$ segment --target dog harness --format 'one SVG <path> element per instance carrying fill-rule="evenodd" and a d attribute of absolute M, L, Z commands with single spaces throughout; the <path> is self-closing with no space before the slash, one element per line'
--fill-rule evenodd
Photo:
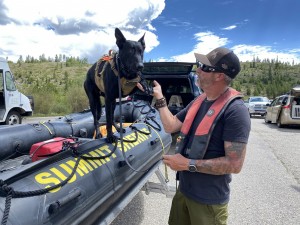
<path fill-rule="evenodd" d="M 229 89 L 221 95 L 212 105 L 202 120 L 199 124 L 197 128 L 190 148 L 185 150 L 185 154 L 191 159 L 203 159 L 204 156 L 207 150 L 211 135 L 215 126 L 219 119 L 222 115 L 227 107 L 234 99 L 244 97 L 239 92 L 231 88 L 227 88 Z M 186 137 L 189 133 L 193 122 L 200 107 L 202 103 L 206 98 L 206 94 L 204 93 L 197 98 L 191 106 L 187 113 L 181 129 L 180 134 L 177 139 L 176 148 L 176 153 L 180 153 L 183 154 L 186 146 L 188 145 Z"/>
<path fill-rule="evenodd" d="M 118 54 L 114 51 L 110 49 L 109 54 L 107 54 L 103 55 L 97 62 L 95 70 L 95 82 L 100 91 L 100 92 L 105 93 L 105 89 L 103 80 L 104 74 L 104 72 L 108 64 L 110 64 L 111 68 L 116 76 L 118 77 L 119 76 L 119 72 L 116 68 L 114 60 L 114 57 Z M 138 74 L 137 77 L 133 79 L 127 79 L 123 77 L 120 78 L 122 94 L 124 96 L 129 95 L 133 90 L 136 86 L 136 84 L 140 82 L 141 80 L 140 76 Z M 102 62 L 103 63 L 104 63 L 103 67 L 100 73 L 98 73 L 99 68 Z"/>

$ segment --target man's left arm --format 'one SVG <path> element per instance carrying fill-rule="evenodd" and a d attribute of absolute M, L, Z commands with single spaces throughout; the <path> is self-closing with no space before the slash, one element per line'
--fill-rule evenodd
<path fill-rule="evenodd" d="M 197 160 L 197 161 L 196 165 L 199 172 L 216 175 L 221 175 L 225 174 L 238 173 L 241 171 L 245 157 L 246 151 L 246 146 L 248 146 L 244 143 L 234 142 L 225 142 L 224 145 L 225 151 L 225 155 L 226 156 L 217 158 L 205 160 Z"/>
<path fill-rule="evenodd" d="M 196 160 L 197 171 L 203 173 L 215 175 L 221 175 L 225 174 L 238 173 L 241 171 L 245 157 L 247 144 L 238 142 L 231 142 L 225 141 L 224 145 L 225 151 L 225 156 L 217 158 L 209 159 Z M 181 171 L 188 170 L 190 159 L 186 158 L 180 154 L 176 154 L 174 155 L 163 155 L 164 163 L 168 165 L 171 169 L 177 171 Z"/>

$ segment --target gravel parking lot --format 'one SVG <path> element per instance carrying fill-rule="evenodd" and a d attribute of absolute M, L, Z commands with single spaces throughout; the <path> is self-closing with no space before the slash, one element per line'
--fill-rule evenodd
<path fill-rule="evenodd" d="M 255 224 L 286 225 L 290 225 L 299 224 L 300 218 L 300 132 L 300 128 L 279 128 L 274 124 L 265 124 L 263 118 L 251 118 L 252 126 L 245 164 L 241 173 L 233 176 L 233 181 L 231 185 L 232 193 L 229 209 L 230 214 L 228 224 L 233 225 Z M 169 211 L 171 204 L 171 198 L 166 198 L 163 194 L 151 193 L 148 195 L 141 191 L 110 225 L 162 225 L 167 224 Z M 170 181 L 170 185 L 175 185 L 175 173 L 169 170 Z M 155 181 L 157 177 L 153 176 L 151 180 Z"/>

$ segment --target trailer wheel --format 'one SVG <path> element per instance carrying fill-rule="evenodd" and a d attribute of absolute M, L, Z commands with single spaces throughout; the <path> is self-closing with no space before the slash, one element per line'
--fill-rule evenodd
<path fill-rule="evenodd" d="M 8 116 L 7 116 L 5 124 L 7 125 L 11 125 L 20 124 L 22 123 L 22 118 L 19 112 L 15 111 L 10 111 L 12 112 L 9 112 Z"/>

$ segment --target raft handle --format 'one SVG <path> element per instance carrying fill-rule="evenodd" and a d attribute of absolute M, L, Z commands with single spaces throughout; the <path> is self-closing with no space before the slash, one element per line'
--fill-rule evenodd
<path fill-rule="evenodd" d="M 160 141 L 159 138 L 155 138 L 154 140 L 150 141 L 150 145 L 155 145 L 156 143 Z"/>
<path fill-rule="evenodd" d="M 127 165 L 127 161 L 128 163 L 132 163 L 132 162 L 135 158 L 135 156 L 133 155 L 129 155 L 127 158 L 127 160 L 123 160 L 119 161 L 118 165 L 119 163 L 119 167 L 125 167 L 123 166 Z"/>
<path fill-rule="evenodd" d="M 81 195 L 81 191 L 79 189 L 75 189 L 75 190 L 69 193 L 69 194 L 53 203 L 51 203 L 48 209 L 48 212 L 50 215 L 56 213 L 60 208 Z"/>

